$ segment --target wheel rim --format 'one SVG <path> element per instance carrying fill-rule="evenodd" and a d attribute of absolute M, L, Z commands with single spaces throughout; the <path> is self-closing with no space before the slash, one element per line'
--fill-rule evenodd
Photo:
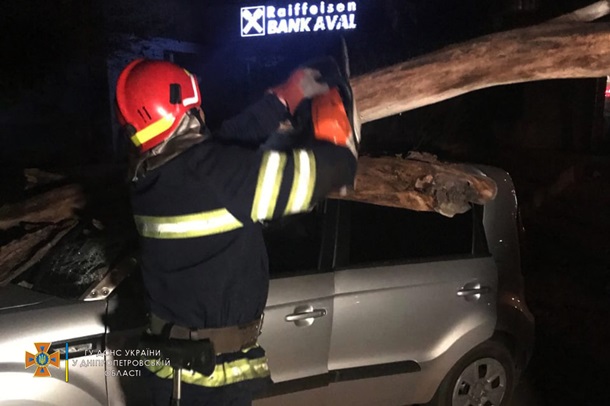
<path fill-rule="evenodd" d="M 507 384 L 507 375 L 504 367 L 498 360 L 491 358 L 483 358 L 475 361 L 466 367 L 459 376 L 453 391 L 452 400 L 452 406 L 499 406 L 506 392 Z"/>

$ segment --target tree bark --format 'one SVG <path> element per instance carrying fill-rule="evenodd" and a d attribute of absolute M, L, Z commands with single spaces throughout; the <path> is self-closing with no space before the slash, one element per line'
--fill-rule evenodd
<path fill-rule="evenodd" d="M 545 23 L 536 26 L 488 35 L 463 43 L 447 47 L 436 52 L 353 78 L 351 82 L 362 123 L 394 115 L 423 106 L 433 104 L 466 93 L 493 86 L 548 79 L 599 77 L 610 74 L 610 23 Z"/>
<path fill-rule="evenodd" d="M 61 222 L 42 226 L 16 240 L 14 240 L 0 247 L 0 286 L 7 284 L 14 278 L 18 276 L 44 257 L 49 250 L 66 234 L 78 223 L 78 219 L 67 219 Z"/>
<path fill-rule="evenodd" d="M 412 153 L 405 159 L 398 157 L 382 157 L 378 158 L 364 157 L 359 158 L 355 189 L 344 194 L 334 193 L 330 197 L 393 207 L 406 208 L 417 211 L 434 211 L 451 218 L 456 214 L 465 212 L 470 209 L 472 203 L 483 204 L 495 198 L 497 191 L 497 184 L 471 165 L 444 163 L 439 161 L 431 154 Z"/>
<path fill-rule="evenodd" d="M 47 192 L 35 196 L 23 202 L 7 205 L 0 207 L 0 230 L 5 230 L 17 226 L 21 223 L 54 223 L 74 216 L 75 210 L 83 208 L 86 202 L 81 186 L 72 184 L 52 189 Z"/>

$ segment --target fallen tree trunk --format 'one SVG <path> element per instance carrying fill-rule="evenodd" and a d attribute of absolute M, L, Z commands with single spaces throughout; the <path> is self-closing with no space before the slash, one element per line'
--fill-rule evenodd
<path fill-rule="evenodd" d="M 470 209 L 472 203 L 483 204 L 495 198 L 498 189 L 495 182 L 473 167 L 465 164 L 451 164 L 438 161 L 435 156 L 428 154 L 412 153 L 405 159 L 398 157 L 384 157 L 378 158 L 360 157 L 354 190 L 344 195 L 337 193 L 330 196 L 334 198 L 357 201 L 386 206 L 405 208 L 418 211 L 434 211 L 449 217 L 465 212 Z"/>
<path fill-rule="evenodd" d="M 462 94 L 493 86 L 548 79 L 602 77 L 610 73 L 610 23 L 546 23 L 531 27 L 493 34 L 442 49 L 436 52 L 353 78 L 351 82 L 362 123 L 394 115 L 423 106 L 433 104 Z"/>

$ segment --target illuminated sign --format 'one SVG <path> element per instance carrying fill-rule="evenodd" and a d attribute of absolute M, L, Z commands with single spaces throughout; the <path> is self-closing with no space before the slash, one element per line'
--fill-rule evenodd
<path fill-rule="evenodd" d="M 329 2 L 321 1 L 317 3 L 299 2 L 280 7 L 270 5 L 246 7 L 241 8 L 241 37 L 247 37 L 262 36 L 266 35 L 329 31 L 352 30 L 356 28 L 355 18 L 357 6 L 356 1 L 342 2 Z"/>

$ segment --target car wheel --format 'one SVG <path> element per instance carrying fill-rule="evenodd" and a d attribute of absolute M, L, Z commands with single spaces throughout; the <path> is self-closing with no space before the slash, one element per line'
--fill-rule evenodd
<path fill-rule="evenodd" d="M 502 343 L 492 341 L 488 341 L 476 347 L 459 360 L 449 372 L 440 385 L 432 401 L 426 406 L 508 406 L 514 387 L 515 367 L 510 353 Z"/>

